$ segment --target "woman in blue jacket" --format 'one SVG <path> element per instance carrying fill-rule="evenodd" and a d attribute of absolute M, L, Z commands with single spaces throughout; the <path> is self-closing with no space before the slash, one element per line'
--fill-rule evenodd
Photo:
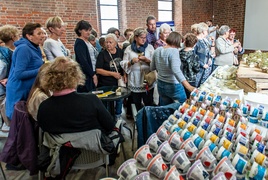
<path fill-rule="evenodd" d="M 7 117 L 11 120 L 14 109 L 14 105 L 19 101 L 23 100 L 27 100 L 29 92 L 37 75 L 39 68 L 43 64 L 41 51 L 39 46 L 43 41 L 44 37 L 44 33 L 41 28 L 41 24 L 37 23 L 27 23 L 24 27 L 22 31 L 22 38 L 14 43 L 16 47 L 15 51 L 13 52 L 12 61 L 10 72 L 6 88 L 6 113 Z"/>

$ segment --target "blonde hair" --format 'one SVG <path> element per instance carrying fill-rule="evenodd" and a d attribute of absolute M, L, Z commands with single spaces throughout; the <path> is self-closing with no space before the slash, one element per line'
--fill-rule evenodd
<path fill-rule="evenodd" d="M 57 57 L 51 64 L 47 69 L 45 73 L 45 77 L 42 79 L 41 84 L 42 87 L 49 90 L 53 92 L 58 91 L 60 91 L 66 89 L 75 88 L 79 85 L 84 85 L 85 81 L 85 76 L 82 72 L 78 63 L 66 57 Z"/>
<path fill-rule="evenodd" d="M 197 33 L 197 29 L 198 25 L 197 22 L 195 25 L 194 23 L 191 27 L 191 32 L 195 34 Z"/>
<path fill-rule="evenodd" d="M 52 27 L 52 28 L 59 27 L 66 25 L 61 18 L 62 17 L 56 16 L 54 17 L 49 17 L 46 22 L 45 24 L 47 29 L 51 32 L 49 28 Z"/>
<path fill-rule="evenodd" d="M 147 35 L 147 30 L 142 27 L 139 27 L 135 29 L 133 33 L 135 37 L 136 36 L 141 36 L 139 35 L 143 34 Z"/>
<path fill-rule="evenodd" d="M 5 43 L 6 43 L 13 39 L 14 37 L 19 36 L 19 29 L 18 31 L 17 27 L 10 25 L 4 25 L 0 27 L 0 39 Z"/>
<path fill-rule="evenodd" d="M 197 35 L 203 33 L 203 32 L 208 30 L 208 25 L 206 23 L 202 22 L 198 24 L 197 29 Z"/>

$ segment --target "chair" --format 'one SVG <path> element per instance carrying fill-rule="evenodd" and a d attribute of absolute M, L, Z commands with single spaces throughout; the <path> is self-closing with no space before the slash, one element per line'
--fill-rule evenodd
<path fill-rule="evenodd" d="M 100 154 L 89 150 L 83 149 L 78 149 L 82 152 L 81 153 L 77 159 L 75 161 L 72 167 L 72 169 L 93 169 L 103 165 L 105 165 L 105 168 L 106 176 L 109 177 L 109 166 L 108 168 L 109 162 L 109 155 L 104 154 Z M 41 148 L 43 140 L 43 132 L 40 127 L 39 130 L 39 150 L 41 150 Z M 38 180 L 43 180 L 44 174 L 43 172 L 39 171 L 38 178 Z"/>

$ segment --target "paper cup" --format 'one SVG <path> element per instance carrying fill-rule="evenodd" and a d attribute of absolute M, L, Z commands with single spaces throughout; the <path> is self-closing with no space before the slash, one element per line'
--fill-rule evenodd
<path fill-rule="evenodd" d="M 220 172 L 223 172 L 226 178 L 226 179 L 230 180 L 229 179 L 235 178 L 237 172 L 235 168 L 233 166 L 229 159 L 227 157 L 223 157 L 225 158 L 222 158 L 220 162 L 217 165 L 214 171 L 215 176 L 216 175 Z"/>
<path fill-rule="evenodd" d="M 209 179 L 209 174 L 205 169 L 202 164 L 200 160 L 197 160 L 190 168 L 188 171 L 186 176 L 188 179 L 192 179 L 205 180 Z"/>
<path fill-rule="evenodd" d="M 258 180 L 256 179 L 261 180 L 263 180 L 267 175 L 267 169 L 264 167 L 259 165 L 258 163 L 254 162 L 249 173 L 249 177 Z"/>
<path fill-rule="evenodd" d="M 227 180 L 225 177 L 224 173 L 223 172 L 219 172 L 217 175 L 212 178 L 212 180 Z"/>
<path fill-rule="evenodd" d="M 222 134 L 222 129 L 218 127 L 214 124 L 211 128 L 210 132 L 211 132 L 217 136 L 221 136 Z"/>
<path fill-rule="evenodd" d="M 169 120 L 165 120 L 162 124 L 165 128 L 167 130 L 169 130 L 173 125 Z"/>
<path fill-rule="evenodd" d="M 203 165 L 206 169 L 210 169 L 215 165 L 217 161 L 215 157 L 213 155 L 208 146 L 206 146 L 197 154 L 196 158 L 197 159 L 195 160 L 200 159 Z"/>
<path fill-rule="evenodd" d="M 182 136 L 183 140 L 187 140 L 188 138 L 192 137 L 192 133 L 190 132 L 186 129 L 184 129 L 181 134 L 181 138 Z"/>
<path fill-rule="evenodd" d="M 231 143 L 232 142 L 227 139 L 228 138 L 222 137 L 219 143 L 218 147 L 219 147 L 223 146 L 226 150 L 231 151 L 231 150 L 233 146 L 233 144 Z"/>
<path fill-rule="evenodd" d="M 247 147 L 249 147 L 249 139 L 245 137 L 241 134 L 239 134 L 235 142 L 237 145 L 239 143 Z"/>
<path fill-rule="evenodd" d="M 182 117 L 182 113 L 178 110 L 177 110 L 172 114 L 178 119 Z"/>
<path fill-rule="evenodd" d="M 151 161 L 148 166 L 147 169 L 150 173 L 154 175 L 160 179 L 163 179 L 164 178 L 166 173 L 168 169 L 168 167 L 164 162 L 161 155 L 159 154 L 157 154 Z"/>
<path fill-rule="evenodd" d="M 175 165 L 177 169 L 183 173 L 183 174 L 187 172 L 191 165 L 191 163 L 187 157 L 185 151 L 186 150 L 181 149 L 183 150 L 180 150 L 175 154 L 171 160 L 171 165 Z"/>
<path fill-rule="evenodd" d="M 138 170 L 136 164 L 137 161 L 136 160 L 132 158 L 133 159 L 130 159 L 126 161 L 118 168 L 117 175 L 122 177 L 127 180 L 134 179 L 134 177 L 138 175 Z"/>
<path fill-rule="evenodd" d="M 173 132 L 168 140 L 168 141 L 170 145 L 173 149 L 174 150 L 179 150 L 181 145 L 183 142 L 183 140 L 177 132 Z"/>
<path fill-rule="evenodd" d="M 201 149 L 204 145 L 205 141 L 197 134 L 195 134 L 192 138 L 193 141 L 195 145 L 198 149 Z"/>
<path fill-rule="evenodd" d="M 234 158 L 233 157 L 232 165 L 234 166 L 238 173 L 243 174 L 244 174 L 247 166 L 247 161 L 243 158 L 237 154 L 236 154 Z"/>
<path fill-rule="evenodd" d="M 264 154 L 265 154 L 265 145 L 262 143 L 256 140 L 255 140 L 251 148 L 252 150 L 251 149 L 252 152 L 256 149 L 260 152 Z"/>
<path fill-rule="evenodd" d="M 158 137 L 162 142 L 168 139 L 169 138 L 169 134 L 170 134 L 164 126 L 163 125 L 159 127 L 156 133 L 156 134 Z"/>
<path fill-rule="evenodd" d="M 216 157 L 217 157 L 217 160 L 219 160 L 225 157 L 227 157 L 229 160 L 231 157 L 232 153 L 224 148 L 224 147 L 221 146 L 219 149 L 219 150 Z"/>
<path fill-rule="evenodd" d="M 210 141 L 211 143 L 210 142 L 208 146 L 213 155 L 216 156 L 218 152 L 218 147 L 213 143 L 209 140 L 207 141 L 206 142 Z M 207 144 L 203 145 L 206 146 L 206 145 Z"/>
<path fill-rule="evenodd" d="M 191 159 L 195 158 L 198 151 L 197 147 L 195 146 L 191 138 L 188 139 L 182 143 L 182 144 L 180 148 L 185 150 L 187 156 Z"/>
<path fill-rule="evenodd" d="M 151 154 L 149 145 L 146 144 L 142 146 L 135 152 L 134 157 L 135 159 L 145 167 L 147 167 L 147 166 L 153 157 L 153 155 Z"/>
<path fill-rule="evenodd" d="M 211 128 L 210 124 L 209 124 L 204 121 L 202 121 L 200 125 L 204 130 L 209 131 Z"/>
<path fill-rule="evenodd" d="M 206 139 L 207 133 L 208 132 L 201 127 L 198 127 L 196 131 L 196 135 L 197 133 L 201 138 Z"/>
<path fill-rule="evenodd" d="M 197 127 L 199 127 L 199 126 L 201 122 L 201 121 L 196 118 L 193 118 L 191 122 L 193 122 L 191 123 Z"/>
<path fill-rule="evenodd" d="M 167 162 L 170 162 L 171 158 L 174 156 L 174 152 L 168 142 L 169 141 L 164 141 L 159 147 L 157 151 L 157 154 L 161 154 L 162 158 Z"/>
<path fill-rule="evenodd" d="M 191 132 L 193 134 L 195 134 L 197 127 L 191 123 L 188 123 L 186 127 L 190 133 Z"/>
<path fill-rule="evenodd" d="M 267 158 L 264 154 L 260 153 L 257 149 L 255 149 L 251 157 L 251 161 L 252 163 L 255 162 L 262 166 L 264 166 Z"/>
<path fill-rule="evenodd" d="M 148 144 L 153 153 L 157 153 L 156 152 L 158 148 L 162 143 L 159 139 L 157 135 L 154 133 L 148 138 L 148 141 L 147 139 L 146 144 Z"/>
<path fill-rule="evenodd" d="M 234 140 L 235 134 L 230 132 L 226 130 L 225 129 L 223 134 L 225 138 L 226 137 L 228 140 L 232 142 Z"/>
<path fill-rule="evenodd" d="M 164 179 L 165 180 L 183 180 L 183 178 L 178 171 L 176 167 L 177 166 L 172 166 L 168 172 L 167 173 Z"/>
<path fill-rule="evenodd" d="M 150 180 L 151 178 L 150 177 L 150 173 L 147 171 L 140 173 L 139 175 L 135 177 L 135 180 Z"/>
<path fill-rule="evenodd" d="M 211 140 L 214 144 L 218 145 L 219 141 L 219 137 L 217 136 L 211 132 L 209 132 L 209 134 L 207 136 L 207 141 L 208 139 Z"/>
<path fill-rule="evenodd" d="M 185 129 L 185 128 L 187 124 L 184 120 L 180 119 L 179 118 L 177 125 L 178 123 L 178 125 L 181 129 Z"/>

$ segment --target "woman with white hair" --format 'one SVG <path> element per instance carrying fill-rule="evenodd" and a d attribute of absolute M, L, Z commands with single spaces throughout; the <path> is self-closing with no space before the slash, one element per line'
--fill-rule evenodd
<path fill-rule="evenodd" d="M 229 30 L 230 30 L 229 26 L 225 25 L 224 25 L 220 27 L 219 32 L 218 32 L 220 36 L 217 38 L 216 42 L 216 46 L 215 53 L 216 51 L 216 56 L 214 64 L 213 69 L 215 69 L 219 66 L 229 65 L 233 65 L 236 61 L 237 59 L 234 54 L 233 51 L 236 50 L 234 49 L 240 45 L 240 42 L 234 42 L 232 45 L 232 43 L 229 39 L 228 41 L 229 34 Z"/>
<path fill-rule="evenodd" d="M 197 29 L 196 35 L 198 39 L 197 43 L 194 49 L 196 54 L 199 57 L 200 69 L 199 73 L 197 74 L 196 81 L 196 87 L 198 87 L 203 83 L 204 83 L 211 73 L 212 67 L 212 58 L 211 48 L 212 48 L 216 45 L 210 45 L 210 44 L 206 38 L 208 34 L 208 25 L 205 23 L 203 22 L 198 24 Z"/>
<path fill-rule="evenodd" d="M 167 45 L 166 40 L 169 35 L 171 32 L 171 28 L 167 23 L 163 23 L 160 27 L 159 30 L 160 30 L 159 34 L 159 38 L 154 45 L 154 48 L 157 49 L 158 47 L 162 47 Z"/>
<path fill-rule="evenodd" d="M 105 38 L 105 45 L 106 49 L 100 52 L 97 58 L 96 68 L 96 72 L 98 75 L 98 87 L 105 86 L 117 86 L 118 84 L 118 79 L 120 79 L 123 75 L 125 83 L 127 80 L 125 75 L 124 77 L 124 72 L 120 65 L 120 61 L 122 61 L 123 57 L 123 52 L 120 48 L 116 48 L 117 44 L 117 38 L 115 34 L 109 33 Z M 122 103 L 123 99 L 121 99 L 116 101 L 115 114 L 117 119 L 120 118 L 122 111 Z"/>

